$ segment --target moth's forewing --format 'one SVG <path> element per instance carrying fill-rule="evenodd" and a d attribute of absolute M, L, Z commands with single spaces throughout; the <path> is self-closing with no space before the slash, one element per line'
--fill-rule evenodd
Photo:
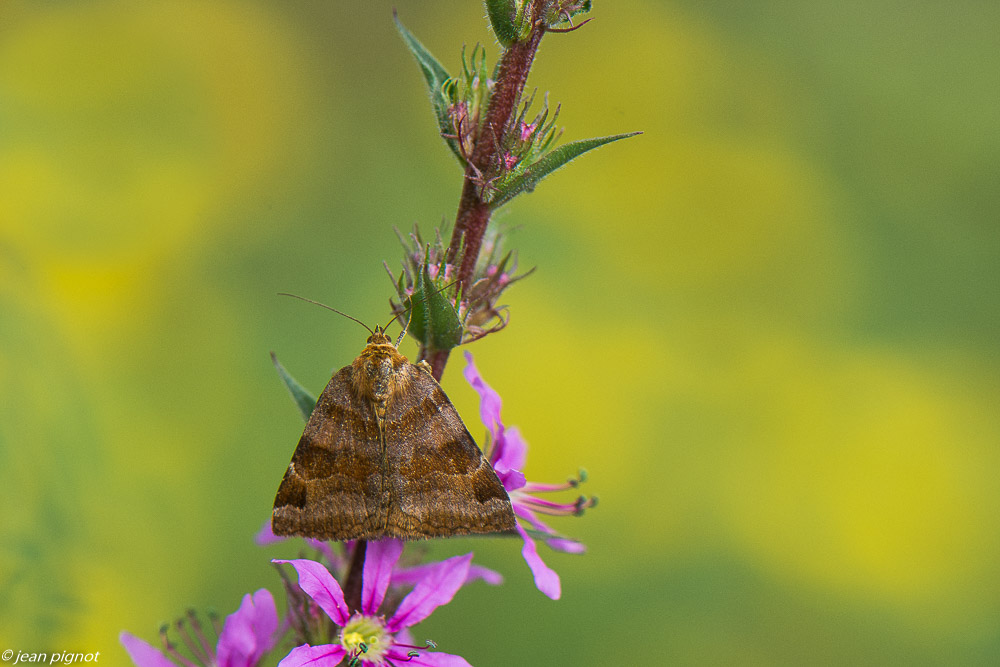
<path fill-rule="evenodd" d="M 336 372 L 322 393 L 304 431 L 276 495 L 272 520 L 272 530 L 277 535 L 295 535 L 320 539 L 342 541 L 379 533 L 386 524 L 387 498 L 384 493 L 384 467 L 378 426 L 370 405 L 357 397 L 351 389 L 352 368 L 348 366 Z"/>
<path fill-rule="evenodd" d="M 388 532 L 409 537 L 437 537 L 474 533 L 488 533 L 515 530 L 514 517 L 509 497 L 493 469 L 469 433 L 456 410 L 440 386 L 426 369 L 408 363 L 409 389 L 390 403 L 386 421 L 391 501 Z"/>

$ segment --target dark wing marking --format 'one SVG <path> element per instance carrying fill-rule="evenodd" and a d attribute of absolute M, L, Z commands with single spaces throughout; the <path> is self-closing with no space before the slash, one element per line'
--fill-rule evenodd
<path fill-rule="evenodd" d="M 373 539 L 385 534 L 388 493 L 383 478 L 383 447 L 375 416 L 369 403 L 356 396 L 352 386 L 352 367 L 348 366 L 335 373 L 321 395 L 304 431 L 276 495 L 272 517 L 272 530 L 277 535 L 295 535 L 328 540 Z"/>
<path fill-rule="evenodd" d="M 385 429 L 388 452 L 390 501 L 386 534 L 405 539 L 415 539 L 475 533 L 509 532 L 515 529 L 515 520 L 509 497 L 491 466 L 469 433 L 456 410 L 440 386 L 425 368 L 408 363 L 401 371 L 407 374 L 409 382 L 405 390 L 394 394 L 388 406 Z"/>

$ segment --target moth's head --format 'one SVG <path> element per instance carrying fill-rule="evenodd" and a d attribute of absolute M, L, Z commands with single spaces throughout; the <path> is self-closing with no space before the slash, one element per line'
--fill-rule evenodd
<path fill-rule="evenodd" d="M 397 369 L 408 361 L 399 353 L 391 338 L 387 335 L 383 327 L 376 326 L 370 337 L 368 337 L 366 346 L 352 364 L 356 379 L 363 383 L 358 387 L 363 395 L 373 396 L 380 391 L 384 391 L 386 382 L 391 383 Z"/>
<path fill-rule="evenodd" d="M 385 329 L 378 325 L 376 325 L 372 334 L 367 340 L 368 345 L 369 344 L 381 345 L 386 344 L 392 345 L 392 340 L 389 336 L 385 334 Z"/>

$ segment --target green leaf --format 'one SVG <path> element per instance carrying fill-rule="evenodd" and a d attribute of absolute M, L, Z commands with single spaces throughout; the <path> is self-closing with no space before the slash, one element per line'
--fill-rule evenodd
<path fill-rule="evenodd" d="M 540 181 L 553 172 L 579 156 L 596 148 L 615 141 L 641 134 L 641 132 L 632 132 L 604 137 L 594 138 L 568 143 L 553 150 L 526 168 L 523 172 L 495 189 L 488 203 L 493 210 L 498 208 L 523 192 L 532 190 Z"/>
<path fill-rule="evenodd" d="M 520 14 L 517 0 L 484 0 L 490 22 L 494 33 L 501 45 L 506 47 L 525 38 L 524 30 L 525 20 L 524 4 L 522 1 Z"/>
<path fill-rule="evenodd" d="M 423 269 L 417 276 L 413 294 L 404 305 L 411 310 L 408 332 L 425 345 L 436 350 L 450 350 L 461 342 L 463 330 L 462 324 L 454 305 L 431 278 L 425 264 Z"/>
<path fill-rule="evenodd" d="M 317 399 L 313 396 L 294 379 L 288 373 L 285 369 L 278 361 L 274 352 L 271 352 L 271 359 L 280 377 L 285 384 L 292 398 L 304 419 L 308 421 L 316 405 Z"/>
<path fill-rule="evenodd" d="M 416 59 L 426 82 L 432 106 L 442 137 L 460 162 L 465 163 L 457 139 L 444 136 L 453 134 L 454 130 L 451 119 L 448 115 L 449 101 L 444 92 L 443 86 L 451 77 L 440 63 L 403 25 L 394 11 L 394 19 L 397 28 L 407 46 Z"/>

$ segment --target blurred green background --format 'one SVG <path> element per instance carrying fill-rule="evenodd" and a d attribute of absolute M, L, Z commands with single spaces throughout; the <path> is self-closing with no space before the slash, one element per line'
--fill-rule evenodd
<path fill-rule="evenodd" d="M 453 540 L 432 546 L 442 556 L 475 549 L 478 561 L 504 571 L 504 587 L 469 586 L 418 631 L 477 665 L 994 664 L 1000 659 L 1000 432 L 998 232 L 1000 4 L 981 2 L 597 2 L 594 22 L 575 34 L 546 36 L 530 84 L 561 104 L 567 140 L 639 129 L 646 134 L 587 155 L 498 216 L 533 277 L 506 293 L 513 315 L 507 331 L 472 347 L 480 367 L 531 444 L 528 478 L 558 482 L 584 465 L 602 504 L 584 517 L 554 523 L 589 546 L 587 556 L 542 553 L 563 578 L 564 599 L 554 603 L 535 591 L 515 541 Z M 380 264 L 402 256 L 391 227 L 431 229 L 453 219 L 462 173 L 437 135 L 418 69 L 393 29 L 389 4 L 324 2 L 0 3 L 0 618 L 0 649 L 101 651 L 101 665 L 126 664 L 116 636 L 124 628 L 155 642 L 158 625 L 192 607 L 230 613 L 248 590 L 280 587 L 268 559 L 295 555 L 299 545 L 253 546 L 303 425 L 267 359 L 270 349 L 315 393 L 362 349 L 365 333 L 352 322 L 276 294 L 284 290 L 323 301 L 369 322 L 384 321 L 392 288 Z M 478 2 L 396 1 L 402 21 L 454 72 L 462 43 L 493 43 Z M 457 354 L 443 383 L 476 435 L 476 395 L 462 382 Z"/>

